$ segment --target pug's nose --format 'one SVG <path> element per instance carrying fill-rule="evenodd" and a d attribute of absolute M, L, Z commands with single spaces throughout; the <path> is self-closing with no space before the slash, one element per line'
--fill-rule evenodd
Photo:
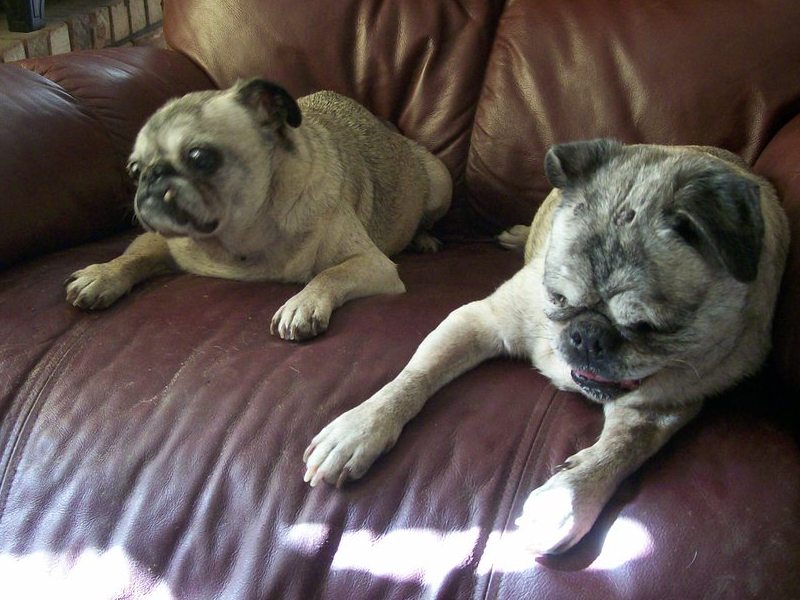
<path fill-rule="evenodd" d="M 619 334 L 607 320 L 602 317 L 594 317 L 583 319 L 577 318 L 569 325 L 568 336 L 570 345 L 578 352 L 584 355 L 590 362 L 606 358 L 618 349 L 622 340 Z"/>
<path fill-rule="evenodd" d="M 165 177 L 177 174 L 176 169 L 167 161 L 158 161 L 146 169 L 143 178 L 145 184 L 151 184 L 157 182 Z"/>

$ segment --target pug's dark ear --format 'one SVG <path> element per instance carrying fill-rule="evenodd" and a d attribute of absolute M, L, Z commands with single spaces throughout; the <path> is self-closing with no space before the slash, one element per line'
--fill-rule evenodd
<path fill-rule="evenodd" d="M 709 260 L 724 267 L 739 282 L 751 282 L 756 278 L 764 235 L 764 224 L 761 210 L 760 189 L 757 183 L 726 168 L 717 166 L 704 169 L 688 177 L 675 194 L 675 202 L 668 215 L 674 230 L 687 242 Z"/>
<path fill-rule="evenodd" d="M 237 84 L 235 90 L 238 101 L 254 112 L 260 124 L 277 129 L 285 123 L 294 128 L 301 124 L 302 116 L 300 109 L 296 102 L 286 90 L 275 84 L 262 79 L 251 79 Z"/>
<path fill-rule="evenodd" d="M 545 158 L 545 172 L 552 186 L 558 188 L 566 188 L 586 180 L 602 165 L 606 163 L 623 145 L 615 140 L 604 138 L 581 141 L 553 145 L 548 151 Z"/>

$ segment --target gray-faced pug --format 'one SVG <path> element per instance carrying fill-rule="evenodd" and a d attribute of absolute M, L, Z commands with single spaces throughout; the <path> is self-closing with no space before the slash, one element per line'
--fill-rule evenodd
<path fill-rule="evenodd" d="M 787 220 L 771 184 L 748 171 L 744 163 L 731 153 L 716 148 L 627 145 L 604 139 L 556 145 L 546 153 L 545 169 L 553 188 L 530 227 L 516 226 L 500 238 L 509 247 L 525 245 L 525 267 L 487 298 L 456 309 L 427 337 L 398 376 L 366 401 L 334 420 L 315 437 L 305 453 L 306 481 L 338 483 L 361 477 L 378 456 L 393 447 L 405 424 L 416 415 L 434 392 L 460 374 L 491 357 L 502 354 L 526 357 L 559 388 L 576 391 L 603 405 L 605 421 L 598 442 L 568 458 L 560 470 L 530 495 L 517 522 L 533 550 L 544 554 L 568 550 L 586 534 L 622 479 L 634 471 L 700 410 L 702 402 L 758 370 L 770 348 L 772 316 L 787 253 L 789 234 Z"/>
<path fill-rule="evenodd" d="M 195 92 L 169 102 L 149 119 L 137 137 L 127 170 L 138 184 L 134 212 L 147 232 L 135 239 L 123 255 L 107 263 L 91 265 L 72 274 L 66 283 L 67 301 L 84 309 L 106 308 L 140 282 L 157 274 L 179 270 L 210 277 L 302 283 L 308 284 L 281 307 L 272 319 L 271 332 L 287 340 L 310 338 L 326 330 L 333 310 L 352 298 L 406 290 L 390 257 L 410 245 L 420 251 L 435 251 L 440 245 L 427 229 L 448 210 L 451 198 L 451 177 L 443 163 L 418 144 L 400 134 L 353 100 L 326 90 L 294 100 L 282 87 L 256 78 L 221 91 Z"/>

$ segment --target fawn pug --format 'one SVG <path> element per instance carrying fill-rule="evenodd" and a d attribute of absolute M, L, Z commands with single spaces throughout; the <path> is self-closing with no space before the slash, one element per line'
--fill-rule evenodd
<path fill-rule="evenodd" d="M 83 309 L 105 309 L 141 281 L 158 274 L 174 271 L 241 280 L 266 280 L 308 284 L 276 311 L 270 330 L 284 339 L 300 340 L 326 331 L 332 311 L 348 300 L 369 295 L 405 291 L 394 264 L 388 257 L 410 246 L 422 251 L 435 251 L 440 243 L 427 232 L 431 225 L 447 211 L 451 198 L 451 177 L 443 163 L 418 144 L 400 134 L 353 100 L 326 90 L 294 100 L 282 87 L 256 78 L 221 91 L 195 92 L 167 103 L 150 118 L 138 134 L 127 170 L 138 184 L 134 212 L 147 232 L 136 238 L 119 258 L 76 271 L 66 282 L 66 300 Z"/>

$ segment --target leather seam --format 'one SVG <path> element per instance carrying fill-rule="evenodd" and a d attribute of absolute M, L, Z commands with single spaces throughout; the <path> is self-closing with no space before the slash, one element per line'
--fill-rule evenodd
<path fill-rule="evenodd" d="M 503 523 L 502 534 L 507 532 L 513 516 L 513 508 L 518 505 L 518 500 L 521 495 L 526 473 L 530 473 L 539 464 L 541 455 L 538 451 L 542 444 L 542 433 L 546 433 L 552 420 L 552 415 L 557 411 L 553 409 L 559 390 L 548 382 L 548 383 L 539 395 L 538 400 L 541 401 L 549 391 L 548 402 L 541 419 L 533 434 L 524 462 L 521 469 L 506 517 Z M 483 596 L 484 600 L 497 597 L 496 591 L 499 587 L 499 578 L 503 575 L 497 572 L 493 564 L 487 582 L 486 591 Z"/>
<path fill-rule="evenodd" d="M 28 438 L 38 415 L 43 399 L 44 391 L 49 388 L 55 376 L 60 373 L 87 330 L 87 326 L 83 325 L 70 341 L 66 345 L 60 344 L 54 345 L 50 352 L 57 354 L 46 359 L 42 369 L 46 371 L 49 367 L 49 372 L 44 376 L 44 380 L 35 392 L 31 394 L 32 400 L 28 402 L 29 406 L 22 408 L 9 435 L 9 441 L 10 449 L 5 464 L 1 466 L 0 479 L 0 529 L 5 515 L 5 509 L 15 480 L 16 468 L 27 444 Z"/>

